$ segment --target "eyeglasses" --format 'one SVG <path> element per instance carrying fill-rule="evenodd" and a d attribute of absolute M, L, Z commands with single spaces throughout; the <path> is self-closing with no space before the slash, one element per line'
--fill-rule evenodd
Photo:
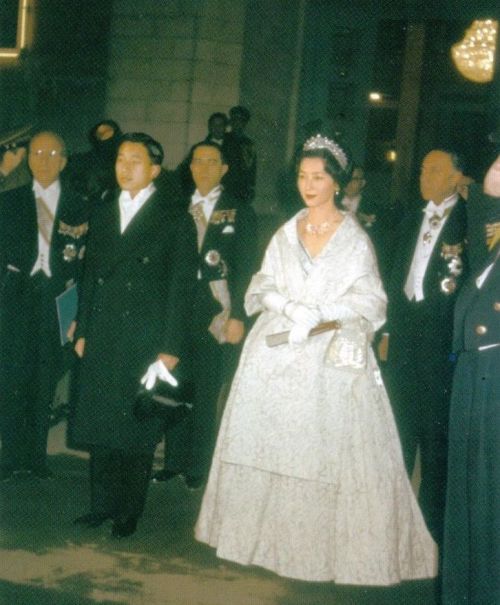
<path fill-rule="evenodd" d="M 30 155 L 41 158 L 42 157 L 46 156 L 50 158 L 54 158 L 63 155 L 61 151 L 55 150 L 49 150 L 37 149 L 33 150 L 34 149 L 30 150 Z"/>

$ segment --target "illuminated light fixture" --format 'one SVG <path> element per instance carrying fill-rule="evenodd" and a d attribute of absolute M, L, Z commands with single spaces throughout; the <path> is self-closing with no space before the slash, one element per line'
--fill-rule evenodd
<path fill-rule="evenodd" d="M 392 150 L 388 150 L 385 155 L 387 161 L 392 163 L 396 161 L 397 157 L 397 153 L 395 150 L 391 149 Z"/>
<path fill-rule="evenodd" d="M 486 83 L 492 81 L 493 77 L 498 25 L 498 21 L 489 19 L 487 20 L 475 20 L 467 30 L 462 41 L 452 46 L 451 51 L 452 58 L 458 71 L 466 78 L 477 83 Z"/>
<path fill-rule="evenodd" d="M 12 48 L 0 48 L 0 59 L 4 58 L 9 59 L 15 59 L 19 56 L 22 49 L 26 46 L 27 38 L 28 8 L 29 2 L 31 0 L 19 0 L 17 31 L 16 47 Z"/>
<path fill-rule="evenodd" d="M 383 98 L 383 95 L 379 92 L 370 92 L 368 96 L 369 96 L 369 100 L 373 102 L 381 102 Z"/>

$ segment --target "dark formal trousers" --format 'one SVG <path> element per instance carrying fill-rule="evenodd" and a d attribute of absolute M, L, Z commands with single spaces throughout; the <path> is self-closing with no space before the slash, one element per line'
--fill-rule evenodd
<path fill-rule="evenodd" d="M 106 516 L 120 521 L 124 521 L 131 517 L 138 519 L 142 515 L 145 505 L 153 460 L 154 450 L 129 451 L 101 446 L 93 446 L 90 451 L 91 507 L 91 511 L 96 514 Z"/>
<path fill-rule="evenodd" d="M 187 419 L 171 429 L 166 431 L 165 456 L 165 469 L 174 472 L 181 472 L 196 477 L 206 477 L 209 471 L 216 438 L 217 426 L 217 405 L 224 375 L 223 370 L 224 348 L 231 345 L 220 345 L 208 331 L 199 337 L 192 353 L 192 368 L 194 380 L 193 389 L 193 412 Z"/>
<path fill-rule="evenodd" d="M 39 272 L 31 278 L 27 279 L 16 303 L 21 316 L 17 337 L 12 343 L 8 343 L 10 351 L 6 356 L 8 366 L 1 373 L 0 397 L 1 405 L 1 435 L 2 439 L 1 466 L 3 470 L 8 471 L 26 469 L 35 471 L 45 468 L 50 407 L 52 403 L 56 386 L 62 370 L 62 348 L 60 342 L 55 299 L 50 279 L 43 272 Z"/>
<path fill-rule="evenodd" d="M 224 363 L 229 354 L 225 354 L 226 349 L 235 347 L 228 344 L 220 344 L 208 330 L 212 318 L 221 309 L 211 295 L 207 282 L 200 281 L 196 292 L 191 331 L 190 361 L 193 386 L 193 411 L 187 419 L 166 432 L 165 449 L 165 470 L 179 472 L 196 477 L 206 477 L 209 471 L 217 433 L 217 406 L 222 385 L 225 379 Z"/>
<path fill-rule="evenodd" d="M 409 476 L 413 473 L 418 447 L 420 455 L 422 481 L 419 492 L 419 503 L 430 531 L 437 543 L 442 545 L 443 522 L 445 502 L 448 439 L 447 441 L 449 407 L 453 370 L 453 362 L 449 354 L 451 345 L 439 329 L 432 329 L 437 320 L 430 305 L 425 302 L 408 301 L 401 308 L 401 312 L 399 328 L 391 329 L 388 364 L 384 376 L 399 431 L 406 466 Z"/>

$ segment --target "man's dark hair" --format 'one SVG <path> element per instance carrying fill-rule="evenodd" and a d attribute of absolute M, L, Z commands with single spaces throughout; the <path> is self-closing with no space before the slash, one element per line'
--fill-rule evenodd
<path fill-rule="evenodd" d="M 214 119 L 220 119 L 224 120 L 225 126 L 227 126 L 229 121 L 229 120 L 226 114 L 221 112 L 216 112 L 211 114 L 208 120 L 208 124 L 210 125 Z"/>
<path fill-rule="evenodd" d="M 212 141 L 202 141 L 197 143 L 191 148 L 189 156 L 189 163 L 191 163 L 195 150 L 200 147 L 213 147 L 219 151 L 221 157 L 222 163 L 227 165 L 228 163 L 222 147 L 218 144 Z"/>
<path fill-rule="evenodd" d="M 246 123 L 250 120 L 251 115 L 249 110 L 245 107 L 240 105 L 232 107 L 229 111 L 230 117 L 237 116 Z"/>
<path fill-rule="evenodd" d="M 125 133 L 120 140 L 120 147 L 124 142 L 138 143 L 143 145 L 147 151 L 152 164 L 157 165 L 162 165 L 164 158 L 164 152 L 161 144 L 154 139 L 148 134 L 140 132 L 133 132 L 131 133 Z"/>

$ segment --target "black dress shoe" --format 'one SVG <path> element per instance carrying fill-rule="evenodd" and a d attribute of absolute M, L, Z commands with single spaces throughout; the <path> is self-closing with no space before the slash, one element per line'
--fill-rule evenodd
<path fill-rule="evenodd" d="M 194 491 L 198 490 L 202 488 L 205 482 L 205 478 L 203 476 L 199 476 L 187 474 L 183 476 L 185 484 L 189 490 Z"/>
<path fill-rule="evenodd" d="M 179 473 L 174 471 L 171 471 L 164 469 L 153 474 L 151 480 L 154 482 L 165 482 L 170 480 L 174 478 L 179 475 Z"/>
<path fill-rule="evenodd" d="M 111 518 L 111 516 L 107 514 L 99 514 L 91 512 L 76 518 L 73 522 L 76 525 L 82 525 L 91 528 L 96 528 L 100 526 L 107 520 Z"/>
<path fill-rule="evenodd" d="M 138 520 L 136 517 L 130 517 L 124 520 L 115 520 L 113 523 L 111 534 L 113 538 L 122 538 L 127 537 L 131 535 L 136 531 Z"/>

